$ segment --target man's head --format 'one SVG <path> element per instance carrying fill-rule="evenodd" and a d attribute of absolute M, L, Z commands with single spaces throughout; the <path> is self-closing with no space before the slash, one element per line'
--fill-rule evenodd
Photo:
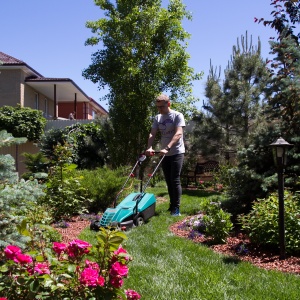
<path fill-rule="evenodd" d="M 170 104 L 170 100 L 168 96 L 164 94 L 160 94 L 156 99 L 156 106 L 160 114 L 166 114 L 168 113 L 170 109 L 169 109 L 171 102 Z"/>

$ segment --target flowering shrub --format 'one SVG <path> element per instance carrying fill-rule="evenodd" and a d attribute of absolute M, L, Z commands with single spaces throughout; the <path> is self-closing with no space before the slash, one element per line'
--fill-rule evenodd
<path fill-rule="evenodd" d="M 230 219 L 230 214 L 222 210 L 219 202 L 214 202 L 209 199 L 204 199 L 200 205 L 201 211 L 195 216 L 189 219 L 184 222 L 183 227 L 187 228 L 191 232 L 189 237 L 192 239 L 197 236 L 202 235 L 212 238 L 214 243 L 224 243 L 226 238 L 229 234 L 233 226 L 233 225 Z"/>
<path fill-rule="evenodd" d="M 79 300 L 84 299 L 140 299 L 140 295 L 136 292 L 132 290 L 122 290 L 123 280 L 128 274 L 128 264 L 132 259 L 121 245 L 126 237 L 123 232 L 101 228 L 97 236 L 97 245 L 93 246 L 86 241 L 78 240 L 74 240 L 67 244 L 64 243 L 54 242 L 51 249 L 44 248 L 37 251 L 31 251 L 27 253 L 23 253 L 19 247 L 12 245 L 7 246 L 2 254 L 0 261 L 6 262 L 0 266 L 0 299 L 7 299 L 11 300 L 18 299 L 75 299 Z"/>

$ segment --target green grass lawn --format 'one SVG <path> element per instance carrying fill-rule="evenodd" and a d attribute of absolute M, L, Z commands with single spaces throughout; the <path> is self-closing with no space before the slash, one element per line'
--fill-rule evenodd
<path fill-rule="evenodd" d="M 146 300 L 189 300 L 212 299 L 218 300 L 225 299 L 231 300 L 238 299 L 248 300 L 267 299 L 273 300 L 277 299 L 296 300 L 300 299 L 300 277 L 275 271 L 268 271 L 255 267 L 249 263 L 240 261 L 214 252 L 206 246 L 176 236 L 169 231 L 169 226 L 173 223 L 197 212 L 199 201 L 204 197 L 208 197 L 212 194 L 202 191 L 184 191 L 181 204 L 181 217 L 171 217 L 167 210 L 168 202 L 159 203 L 156 208 L 156 215 L 150 219 L 148 223 L 140 227 L 134 228 L 127 232 L 128 239 L 125 246 L 129 254 L 133 256 L 133 260 L 129 266 L 129 276 L 125 282 L 125 287 L 136 290 Z M 165 187 L 161 185 L 157 188 L 148 188 L 147 192 L 153 193 L 157 196 L 167 196 Z M 86 240 L 93 241 L 95 233 L 87 229 L 79 236 Z"/>

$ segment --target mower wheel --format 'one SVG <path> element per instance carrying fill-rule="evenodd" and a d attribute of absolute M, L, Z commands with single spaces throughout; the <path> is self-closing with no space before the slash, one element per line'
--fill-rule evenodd
<path fill-rule="evenodd" d="M 142 216 L 138 216 L 134 221 L 135 226 L 140 226 L 144 224 L 145 222 L 143 217 Z"/>

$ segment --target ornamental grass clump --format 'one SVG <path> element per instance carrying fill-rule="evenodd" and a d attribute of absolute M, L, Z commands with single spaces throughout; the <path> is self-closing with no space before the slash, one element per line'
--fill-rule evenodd
<path fill-rule="evenodd" d="M 51 249 L 44 248 L 37 251 L 30 251 L 24 254 L 19 247 L 12 245 L 7 246 L 4 250 L 1 258 L 2 264 L 0 268 L 0 298 L 13 300 L 18 299 L 75 299 L 79 300 L 88 299 L 140 299 L 140 295 L 136 292 L 132 290 L 122 290 L 124 280 L 128 275 L 128 264 L 132 259 L 125 249 L 120 245 L 126 238 L 123 232 L 102 228 L 97 235 L 98 243 L 94 246 L 85 241 L 79 240 L 73 240 L 67 244 L 63 243 L 54 242 Z"/>

